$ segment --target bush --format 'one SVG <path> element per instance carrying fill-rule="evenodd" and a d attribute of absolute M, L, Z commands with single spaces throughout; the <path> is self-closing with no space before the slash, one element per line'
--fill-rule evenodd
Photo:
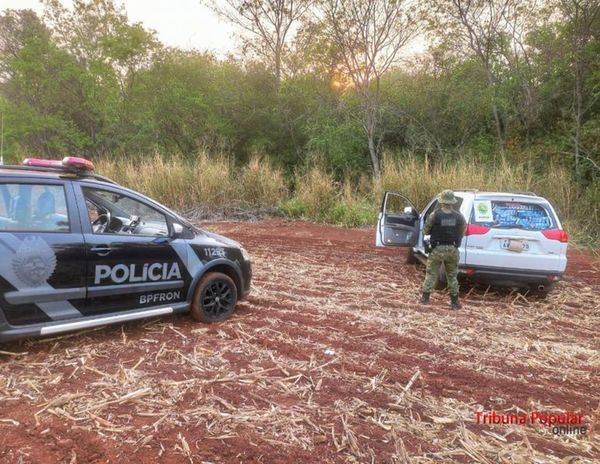
<path fill-rule="evenodd" d="M 323 220 L 326 216 L 328 210 L 332 207 L 338 196 L 338 190 L 333 175 L 317 165 L 310 168 L 306 174 L 296 176 L 296 196 L 301 203 L 305 206 L 307 218 L 318 220 Z"/>
<path fill-rule="evenodd" d="M 287 216 L 297 218 L 301 218 L 306 216 L 307 209 L 305 204 L 299 199 L 294 197 L 284 201 L 280 204 L 279 208 L 282 213 Z"/>
<path fill-rule="evenodd" d="M 256 156 L 252 157 L 247 165 L 242 167 L 239 171 L 238 198 L 243 199 L 250 207 L 270 207 L 287 197 L 287 190 L 283 173 L 280 169 L 275 168 L 268 159 Z"/>
<path fill-rule="evenodd" d="M 377 216 L 373 209 L 373 205 L 368 203 L 358 203 L 356 202 L 350 203 L 343 201 L 337 201 L 327 212 L 325 217 L 327 222 L 347 227 L 362 227 L 375 224 Z"/>

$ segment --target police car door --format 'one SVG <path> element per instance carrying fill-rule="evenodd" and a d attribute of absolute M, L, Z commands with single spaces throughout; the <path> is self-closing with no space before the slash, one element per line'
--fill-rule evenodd
<path fill-rule="evenodd" d="M 82 226 L 88 254 L 87 279 L 87 311 L 89 315 L 149 308 L 170 307 L 185 300 L 187 295 L 184 290 L 189 283 L 189 277 L 185 273 L 185 264 L 171 244 L 169 220 L 164 213 L 133 194 L 125 193 L 117 188 L 90 186 L 80 183 L 79 188 Z"/>
<path fill-rule="evenodd" d="M 84 243 L 71 182 L 54 179 L 25 179 L 17 177 L 4 179 L 0 184 L 0 258 L 0 320 L 4 317 L 13 327 L 81 317 L 80 309 L 84 305 L 86 292 Z"/>
<path fill-rule="evenodd" d="M 383 199 L 376 230 L 376 245 L 379 247 L 388 246 L 409 247 L 413 246 L 417 243 L 419 224 L 419 215 L 413 204 L 405 197 L 398 193 L 392 192 L 386 192 Z"/>

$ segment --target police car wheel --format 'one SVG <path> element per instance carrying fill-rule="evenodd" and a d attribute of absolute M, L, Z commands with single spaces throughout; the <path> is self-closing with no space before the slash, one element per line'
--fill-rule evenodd
<path fill-rule="evenodd" d="M 195 320 L 208 323 L 224 321 L 231 315 L 237 302 L 237 289 L 233 280 L 228 276 L 222 273 L 214 272 L 209 273 L 202 277 L 197 286 L 195 292 L 191 310 L 191 315 Z"/>

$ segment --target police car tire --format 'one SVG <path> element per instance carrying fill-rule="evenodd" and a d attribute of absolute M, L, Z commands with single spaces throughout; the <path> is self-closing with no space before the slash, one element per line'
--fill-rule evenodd
<path fill-rule="evenodd" d="M 220 322 L 226 320 L 233 313 L 237 300 L 237 289 L 235 283 L 230 277 L 225 274 L 217 272 L 209 272 L 201 278 L 196 287 L 191 308 L 191 315 L 194 320 L 207 323 Z M 229 291 L 230 297 L 226 308 L 219 308 L 217 315 L 212 311 L 212 307 L 220 302 L 212 302 L 211 306 L 207 306 L 206 302 L 211 300 L 211 296 L 215 291 L 226 293 Z"/>
<path fill-rule="evenodd" d="M 447 287 L 447 283 L 445 265 L 441 264 L 440 268 L 439 266 L 438 274 L 434 288 L 437 290 L 442 290 L 446 288 Z"/>

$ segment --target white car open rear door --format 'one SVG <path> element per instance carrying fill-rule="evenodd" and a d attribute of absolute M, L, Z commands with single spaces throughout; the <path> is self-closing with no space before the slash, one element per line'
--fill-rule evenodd
<path fill-rule="evenodd" d="M 386 192 L 383 199 L 376 230 L 376 246 L 381 247 L 387 246 L 404 247 L 411 247 L 416 245 L 418 237 L 419 227 L 419 215 L 416 209 L 410 200 L 398 193 L 394 192 Z"/>

